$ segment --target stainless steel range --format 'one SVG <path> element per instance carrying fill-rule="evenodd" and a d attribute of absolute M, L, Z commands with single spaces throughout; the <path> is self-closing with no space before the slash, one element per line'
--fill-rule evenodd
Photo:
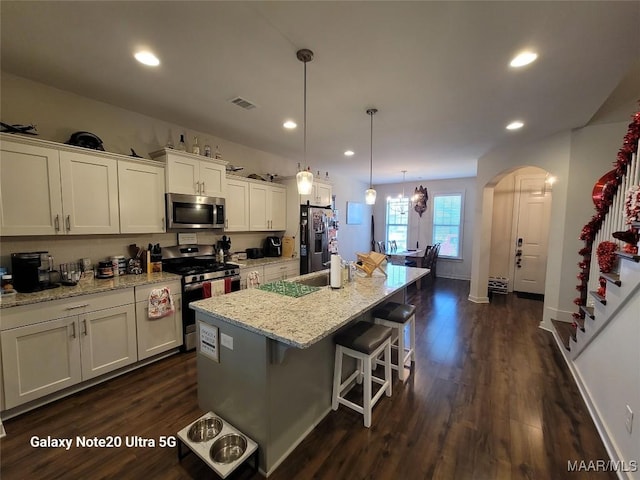
<path fill-rule="evenodd" d="M 183 304 L 182 315 L 184 340 L 183 349 L 187 351 L 195 349 L 196 339 L 195 312 L 187 307 L 190 302 L 203 299 L 220 292 L 229 293 L 240 289 L 240 268 L 236 265 L 220 262 L 216 259 L 215 250 L 212 245 L 180 245 L 162 248 L 162 256 L 163 270 L 168 272 L 177 274 L 182 276 L 182 298 Z"/>

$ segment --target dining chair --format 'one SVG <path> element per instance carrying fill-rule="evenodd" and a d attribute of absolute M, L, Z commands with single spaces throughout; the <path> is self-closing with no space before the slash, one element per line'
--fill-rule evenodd
<path fill-rule="evenodd" d="M 425 268 L 426 268 L 427 260 L 430 254 L 429 252 L 430 252 L 433 246 L 432 245 L 428 245 L 425 250 L 422 263 Z M 417 267 L 417 260 L 409 258 L 405 260 L 405 266 L 416 267 Z"/>

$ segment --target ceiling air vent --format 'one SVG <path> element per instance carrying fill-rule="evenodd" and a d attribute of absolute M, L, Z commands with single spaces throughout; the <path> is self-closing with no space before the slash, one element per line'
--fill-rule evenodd
<path fill-rule="evenodd" d="M 235 97 L 230 100 L 230 102 L 246 110 L 250 110 L 256 108 L 257 105 L 241 97 Z"/>

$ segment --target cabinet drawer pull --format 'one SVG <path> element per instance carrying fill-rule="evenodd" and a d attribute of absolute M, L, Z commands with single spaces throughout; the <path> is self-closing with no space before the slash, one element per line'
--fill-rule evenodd
<path fill-rule="evenodd" d="M 201 194 L 203 194 L 204 195 L 206 190 L 205 187 L 205 182 L 203 182 L 205 181 L 201 182 L 202 187 Z"/>
<path fill-rule="evenodd" d="M 56 232 L 60 231 L 60 215 L 58 214 L 56 214 L 54 221 L 54 228 Z"/>
<path fill-rule="evenodd" d="M 70 231 L 71 229 L 70 219 L 70 215 L 67 215 L 66 220 L 66 225 L 67 231 Z"/>
<path fill-rule="evenodd" d="M 72 310 L 82 308 L 89 306 L 89 303 L 84 303 L 86 304 L 81 304 L 65 308 L 67 309 L 65 310 Z"/>
<path fill-rule="evenodd" d="M 84 319 L 82 320 L 83 326 L 83 332 L 82 330 L 83 335 L 87 336 L 87 323 L 86 319 Z"/>
<path fill-rule="evenodd" d="M 71 325 L 72 329 L 72 333 L 71 336 L 72 338 L 76 338 L 76 325 L 74 320 Z"/>

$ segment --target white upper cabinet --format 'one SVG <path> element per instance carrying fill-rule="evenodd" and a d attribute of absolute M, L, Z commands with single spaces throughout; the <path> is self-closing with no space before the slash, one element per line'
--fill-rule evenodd
<path fill-rule="evenodd" d="M 55 143 L 38 140 L 3 137 L 0 149 L 0 224 L 4 235 L 98 234 L 119 232 L 118 191 L 117 178 L 117 161 L 109 156 L 80 151 L 72 147 L 56 148 Z"/>
<path fill-rule="evenodd" d="M 120 212 L 120 233 L 161 233 L 165 231 L 165 176 L 164 167 L 155 165 L 150 162 L 118 160 L 118 167 L 119 208 Z"/>
<path fill-rule="evenodd" d="M 220 197 L 225 198 L 225 188 L 226 162 L 170 149 L 165 149 L 149 153 L 151 158 L 164 161 L 166 165 L 166 192 L 171 193 L 190 194 Z"/>
<path fill-rule="evenodd" d="M 64 227 L 64 231 L 69 234 L 106 234 L 119 233 L 118 183 L 117 176 L 117 160 L 110 158 L 103 158 L 84 153 L 60 151 L 60 163 Z"/>
<path fill-rule="evenodd" d="M 250 209 L 249 219 L 250 219 L 250 231 L 280 231 L 286 229 L 286 187 L 265 182 L 250 183 L 249 199 Z"/>
<path fill-rule="evenodd" d="M 3 138 L 0 147 L 0 227 L 2 235 L 53 235 L 60 232 L 62 225 L 62 200 L 61 193 L 59 153 L 56 149 L 11 142 Z"/>
<path fill-rule="evenodd" d="M 249 231 L 250 227 L 249 216 L 249 182 L 238 178 L 227 177 L 226 183 L 225 220 L 225 232 L 244 231 Z"/>
<path fill-rule="evenodd" d="M 312 186 L 312 190 L 311 194 L 307 195 L 300 195 L 300 204 L 306 204 L 308 200 L 310 205 L 325 206 L 331 205 L 332 199 L 332 186 L 329 184 L 318 180 L 314 178 Z"/>

